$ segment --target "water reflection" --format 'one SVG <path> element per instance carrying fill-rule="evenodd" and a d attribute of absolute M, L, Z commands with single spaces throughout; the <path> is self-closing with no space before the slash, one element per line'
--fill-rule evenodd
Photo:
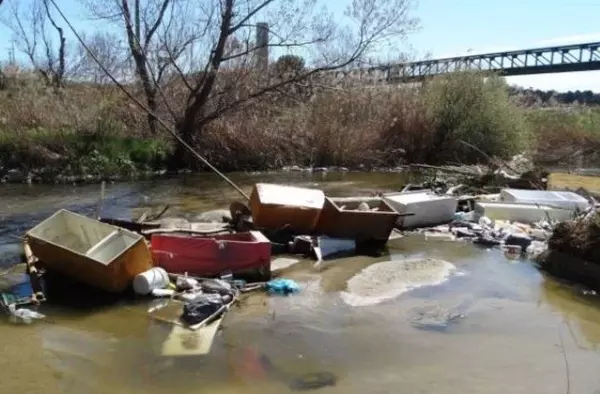
<path fill-rule="evenodd" d="M 546 278 L 541 285 L 541 301 L 548 304 L 556 311 L 560 314 L 577 344 L 580 348 L 598 350 L 600 343 L 600 297 L 593 295 L 585 295 L 579 287 L 558 283 L 550 278 Z"/>

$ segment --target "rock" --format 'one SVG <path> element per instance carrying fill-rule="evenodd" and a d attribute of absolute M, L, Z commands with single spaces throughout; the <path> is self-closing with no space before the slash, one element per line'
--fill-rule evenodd
<path fill-rule="evenodd" d="M 36 157 L 42 161 L 47 163 L 54 164 L 59 164 L 62 159 L 63 161 L 63 156 L 56 152 L 52 151 L 45 147 L 39 145 L 35 145 L 30 147 L 31 155 Z"/>
<path fill-rule="evenodd" d="M 196 232 L 210 233 L 214 233 L 227 231 L 227 224 L 222 222 L 190 222 L 189 225 L 189 229 Z"/>
<path fill-rule="evenodd" d="M 453 233 L 457 238 L 474 237 L 477 235 L 466 227 L 457 227 L 452 230 Z"/>
<path fill-rule="evenodd" d="M 230 210 L 226 209 L 218 209 L 216 210 L 208 211 L 200 214 L 195 217 L 193 221 L 208 223 L 221 223 L 230 221 L 232 219 L 231 216 Z"/>
<path fill-rule="evenodd" d="M 349 170 L 349 169 L 345 167 L 332 166 L 328 168 L 328 171 L 335 172 L 348 172 Z"/>
<path fill-rule="evenodd" d="M 488 235 L 481 235 L 472 242 L 475 244 L 491 247 L 492 246 L 497 246 L 501 244 L 501 241 L 498 240 L 493 238 Z"/>
<path fill-rule="evenodd" d="M 28 177 L 27 173 L 19 169 L 9 169 L 5 177 L 8 183 L 22 183 L 26 181 Z"/>
<path fill-rule="evenodd" d="M 288 166 L 282 167 L 282 171 L 287 172 L 299 172 L 304 171 L 299 166 L 295 165 L 291 166 Z"/>
<path fill-rule="evenodd" d="M 370 210 L 369 206 L 366 202 L 362 202 L 358 205 L 357 210 L 360 211 L 368 211 Z"/>
<path fill-rule="evenodd" d="M 168 218 L 162 218 L 157 221 L 160 225 L 161 228 L 178 228 L 189 229 L 191 225 L 189 221 L 183 218 L 172 218 L 166 217 Z"/>
<path fill-rule="evenodd" d="M 511 234 L 504 241 L 505 245 L 516 245 L 521 246 L 522 250 L 526 250 L 528 246 L 532 243 L 532 238 L 526 235 L 516 234 Z"/>

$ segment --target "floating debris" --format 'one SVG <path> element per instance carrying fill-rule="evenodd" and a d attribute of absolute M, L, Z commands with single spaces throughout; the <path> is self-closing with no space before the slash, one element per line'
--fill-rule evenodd
<path fill-rule="evenodd" d="M 343 301 L 352 306 L 363 306 L 374 305 L 396 297 L 415 288 L 438 285 L 446 281 L 456 271 L 456 267 L 449 262 L 437 259 L 425 258 L 427 259 L 415 259 L 399 261 L 391 261 L 374 264 L 364 269 L 358 274 L 349 280 L 347 286 L 347 291 L 341 294 Z"/>
<path fill-rule="evenodd" d="M 273 294 L 277 294 L 286 295 L 296 293 L 300 291 L 299 285 L 295 281 L 288 279 L 281 278 L 277 278 L 267 282 L 266 287 L 268 292 Z"/>
<path fill-rule="evenodd" d="M 31 324 L 35 320 L 44 319 L 46 316 L 36 311 L 31 310 L 26 308 L 22 308 L 16 309 L 15 304 L 8 305 L 8 309 L 10 316 L 9 320 L 13 323 L 19 324 L 22 323 L 27 324 Z"/>

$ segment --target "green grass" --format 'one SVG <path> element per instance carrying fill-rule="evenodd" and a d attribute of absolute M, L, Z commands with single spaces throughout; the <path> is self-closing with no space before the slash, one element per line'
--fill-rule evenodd
<path fill-rule="evenodd" d="M 0 166 L 7 168 L 37 169 L 50 177 L 58 175 L 91 175 L 96 176 L 127 175 L 147 171 L 152 171 L 165 168 L 171 150 L 170 145 L 158 139 L 129 137 L 112 134 L 87 134 L 64 130 L 58 132 L 42 129 L 36 129 L 26 132 L 12 134 L 5 131 L 0 133 Z"/>

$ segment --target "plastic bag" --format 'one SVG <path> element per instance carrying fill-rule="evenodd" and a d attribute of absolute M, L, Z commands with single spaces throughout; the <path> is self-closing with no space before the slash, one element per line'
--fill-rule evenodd
<path fill-rule="evenodd" d="M 8 307 L 10 315 L 10 321 L 14 323 L 20 323 L 31 324 L 35 320 L 40 319 L 44 319 L 46 316 L 38 312 L 25 308 L 16 309 L 14 305 L 9 305 Z"/>
<path fill-rule="evenodd" d="M 187 276 L 181 276 L 177 277 L 176 284 L 177 289 L 182 290 L 189 290 L 194 288 L 198 285 L 198 281 L 196 279 L 188 277 Z"/>
<path fill-rule="evenodd" d="M 206 280 L 201 283 L 201 287 L 203 292 L 208 293 L 231 294 L 232 290 L 232 285 L 222 280 L 216 279 L 212 279 L 210 280 Z"/>
<path fill-rule="evenodd" d="M 212 315 L 216 313 L 219 309 L 223 307 L 223 303 L 221 297 L 216 297 L 203 297 L 198 299 L 191 303 L 184 305 L 183 313 L 181 317 L 184 322 L 189 325 L 195 325 L 201 323 Z"/>
<path fill-rule="evenodd" d="M 277 278 L 270 281 L 266 284 L 266 289 L 267 287 L 268 292 L 272 293 L 285 295 L 298 292 L 300 290 L 298 285 L 295 281 L 288 279 L 281 278 Z"/>

